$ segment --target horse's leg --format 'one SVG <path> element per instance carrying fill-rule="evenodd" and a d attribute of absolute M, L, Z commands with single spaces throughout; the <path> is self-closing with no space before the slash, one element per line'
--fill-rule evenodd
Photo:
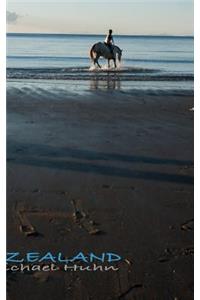
<path fill-rule="evenodd" d="M 94 61 L 95 61 L 95 65 L 96 63 L 100 69 L 101 67 L 99 63 L 98 60 L 100 56 L 97 55 Z"/>
<path fill-rule="evenodd" d="M 116 58 L 113 59 L 115 68 L 117 68 L 116 62 Z"/>
<path fill-rule="evenodd" d="M 101 66 L 98 61 L 98 57 L 96 60 L 96 62 L 99 68 L 101 68 Z"/>
<path fill-rule="evenodd" d="M 108 59 L 108 68 L 110 68 L 110 59 Z"/>

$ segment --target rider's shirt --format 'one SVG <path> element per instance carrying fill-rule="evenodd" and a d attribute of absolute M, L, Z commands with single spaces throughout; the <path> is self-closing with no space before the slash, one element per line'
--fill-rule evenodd
<path fill-rule="evenodd" d="M 114 40 L 111 34 L 109 34 L 106 36 L 105 43 L 108 44 L 114 44 Z"/>

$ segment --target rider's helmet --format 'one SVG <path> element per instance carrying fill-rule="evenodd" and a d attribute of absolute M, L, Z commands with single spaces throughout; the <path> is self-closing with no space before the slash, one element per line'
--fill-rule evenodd
<path fill-rule="evenodd" d="M 111 33 L 113 32 L 111 28 L 109 31 L 109 34 L 113 34 Z"/>

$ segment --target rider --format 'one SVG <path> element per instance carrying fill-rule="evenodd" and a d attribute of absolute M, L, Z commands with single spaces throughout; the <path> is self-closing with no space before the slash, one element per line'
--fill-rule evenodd
<path fill-rule="evenodd" d="M 111 28 L 109 31 L 109 34 L 106 36 L 105 43 L 109 48 L 112 55 L 113 55 L 113 50 L 114 40 L 112 34 L 112 33 L 113 32 Z"/>

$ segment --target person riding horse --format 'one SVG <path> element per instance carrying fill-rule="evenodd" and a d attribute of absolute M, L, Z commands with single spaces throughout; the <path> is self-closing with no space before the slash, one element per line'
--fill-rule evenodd
<path fill-rule="evenodd" d="M 98 61 L 99 58 L 102 57 L 106 58 L 108 61 L 108 68 L 110 68 L 110 60 L 113 60 L 115 68 L 117 68 L 116 60 L 118 59 L 119 63 L 120 61 L 121 63 L 122 51 L 119 47 L 114 44 L 114 40 L 112 34 L 112 30 L 110 29 L 108 34 L 104 42 L 99 42 L 94 44 L 90 50 L 90 57 L 95 65 L 99 65 L 98 66 L 100 69 L 101 67 Z"/>
<path fill-rule="evenodd" d="M 114 40 L 112 34 L 113 30 L 112 32 L 112 29 L 110 29 L 108 35 L 107 35 L 104 43 L 107 45 L 112 55 L 113 55 L 113 50 Z"/>

